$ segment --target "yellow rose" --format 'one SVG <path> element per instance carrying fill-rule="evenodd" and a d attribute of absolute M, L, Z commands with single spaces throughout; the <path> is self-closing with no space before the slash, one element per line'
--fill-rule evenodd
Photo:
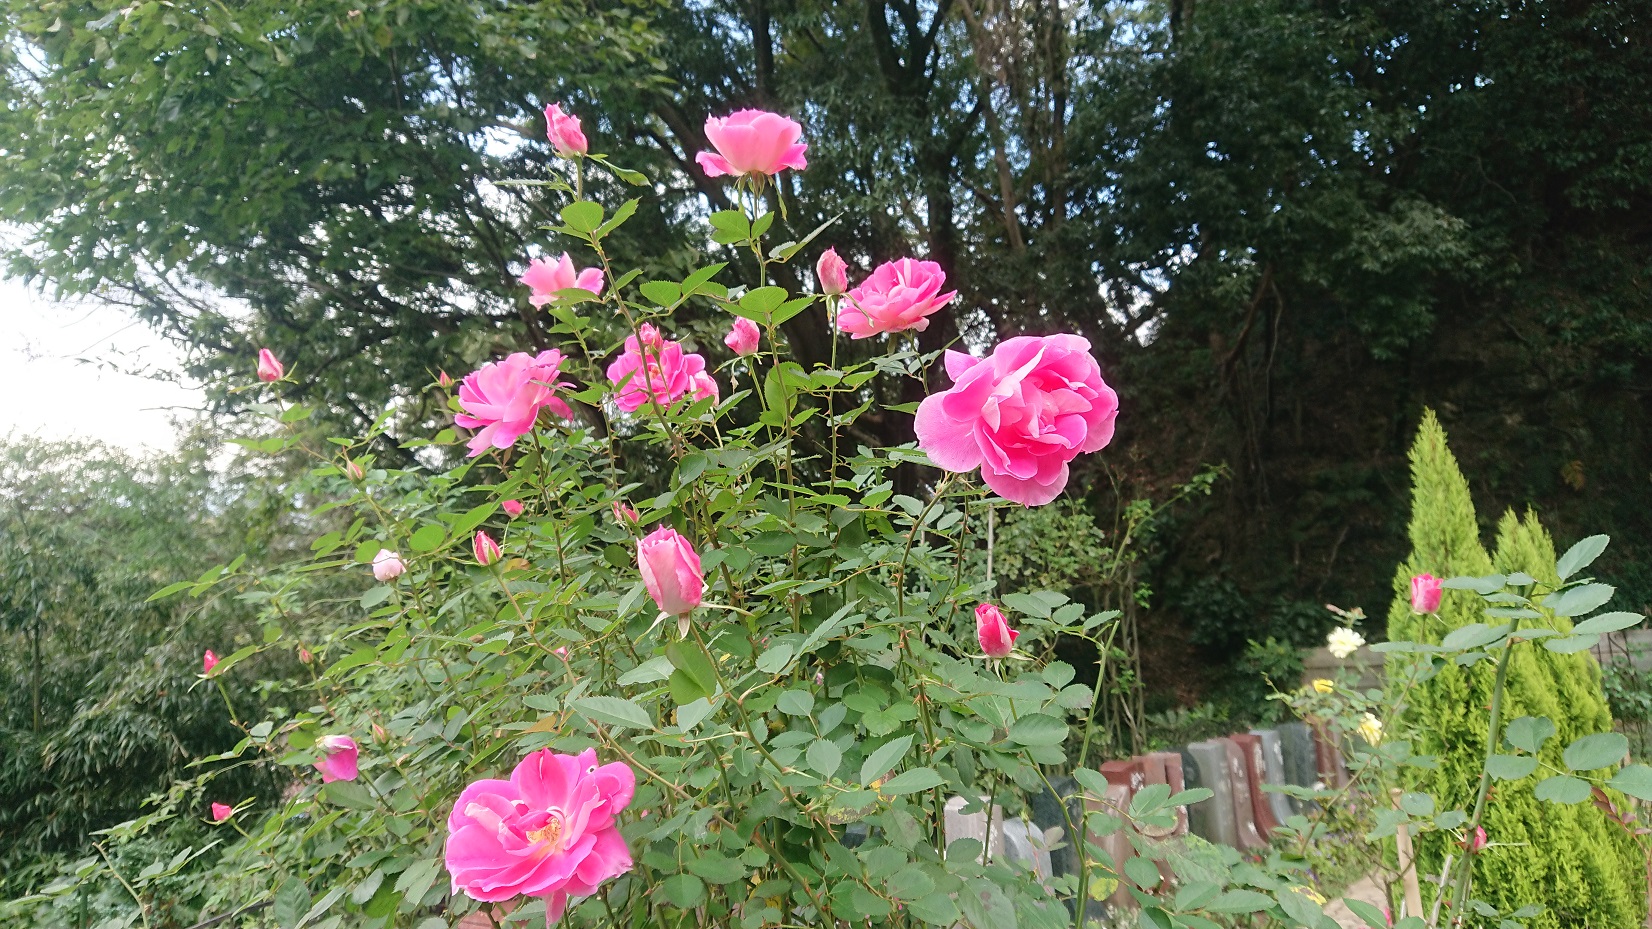
<path fill-rule="evenodd" d="M 1329 694 L 1333 692 L 1334 688 L 1334 682 L 1328 679 L 1320 678 L 1312 681 L 1312 686 L 1314 691 L 1320 694 Z"/>
<path fill-rule="evenodd" d="M 1363 718 L 1358 727 L 1358 732 L 1368 743 L 1374 746 L 1380 743 L 1383 733 L 1383 725 L 1380 719 L 1368 712 L 1364 714 Z"/>

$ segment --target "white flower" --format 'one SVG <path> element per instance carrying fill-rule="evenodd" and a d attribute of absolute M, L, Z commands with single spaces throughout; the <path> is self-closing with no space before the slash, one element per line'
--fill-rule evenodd
<path fill-rule="evenodd" d="M 1350 628 L 1341 627 L 1332 631 L 1327 638 L 1327 646 L 1330 653 L 1338 659 L 1345 659 L 1366 643 L 1361 635 Z"/>
<path fill-rule="evenodd" d="M 1383 724 L 1373 713 L 1365 712 L 1358 728 L 1360 735 L 1372 746 L 1379 744 L 1383 735 Z"/>

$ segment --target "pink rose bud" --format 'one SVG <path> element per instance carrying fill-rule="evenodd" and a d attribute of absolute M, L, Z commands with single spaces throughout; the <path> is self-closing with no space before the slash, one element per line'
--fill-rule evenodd
<path fill-rule="evenodd" d="M 451 375 L 444 371 L 438 371 L 437 382 L 438 386 L 444 389 L 451 389 L 455 382 Z"/>
<path fill-rule="evenodd" d="M 388 741 L 389 735 L 383 726 L 375 722 L 371 728 L 376 741 L 383 743 Z"/>
<path fill-rule="evenodd" d="M 637 329 L 637 337 L 642 346 L 656 353 L 664 347 L 665 341 L 662 335 L 656 327 L 649 323 L 644 323 Z"/>
<path fill-rule="evenodd" d="M 1004 658 L 1011 654 L 1014 643 L 1019 634 L 1017 630 L 1011 629 L 1001 610 L 991 603 L 980 603 L 975 612 L 979 644 L 986 655 L 993 658 Z"/>
<path fill-rule="evenodd" d="M 568 650 L 564 645 L 563 647 L 559 647 L 553 650 L 553 654 L 560 658 L 565 662 L 567 661 L 569 656 Z"/>
<path fill-rule="evenodd" d="M 364 479 L 364 472 L 360 464 L 353 460 L 346 460 L 344 470 L 347 477 L 352 481 L 359 482 Z"/>
<path fill-rule="evenodd" d="M 1483 850 L 1488 844 L 1488 836 L 1483 826 L 1477 826 L 1471 844 L 1470 849 L 1471 853 L 1477 853 Z"/>
<path fill-rule="evenodd" d="M 513 499 L 503 501 L 500 506 L 510 517 L 514 518 L 520 516 L 524 510 L 523 504 L 518 500 Z"/>
<path fill-rule="evenodd" d="M 558 924 L 572 900 L 599 893 L 601 885 L 631 870 L 634 861 L 621 830 L 619 817 L 634 797 L 636 773 L 625 763 L 599 764 L 595 749 L 573 756 L 542 749 L 524 758 L 507 779 L 483 778 L 464 787 L 447 818 L 447 837 L 444 855 L 453 890 L 480 901 L 502 901 L 525 895 L 542 897 L 546 904 L 546 925 Z"/>
<path fill-rule="evenodd" d="M 234 810 L 232 806 L 216 802 L 211 803 L 211 815 L 213 823 L 220 823 L 225 821 L 233 815 Z"/>
<path fill-rule="evenodd" d="M 696 155 L 696 161 L 709 177 L 756 174 L 773 175 L 786 168 L 801 170 L 806 168 L 806 145 L 798 142 L 802 127 L 794 121 L 778 114 L 746 108 L 723 118 L 707 118 L 705 133 L 715 152 L 702 151 Z"/>
<path fill-rule="evenodd" d="M 263 382 L 274 382 L 280 380 L 284 375 L 284 366 L 268 348 L 260 349 L 258 354 L 257 377 Z"/>
<path fill-rule="evenodd" d="M 478 564 L 485 567 L 493 564 L 501 558 L 501 550 L 498 544 L 484 531 L 478 531 L 473 540 L 473 553 Z"/>
<path fill-rule="evenodd" d="M 847 266 L 844 260 L 836 253 L 835 248 L 828 248 L 818 259 L 816 269 L 817 282 L 821 293 L 830 295 L 841 294 L 848 290 Z"/>
<path fill-rule="evenodd" d="M 389 583 L 404 573 L 406 569 L 405 564 L 397 552 L 382 548 L 373 558 L 372 567 L 372 572 L 376 580 L 382 583 Z"/>
<path fill-rule="evenodd" d="M 954 300 L 957 291 L 943 291 L 947 284 L 944 272 L 937 262 L 905 258 L 881 264 L 857 287 L 849 291 L 838 313 L 838 327 L 855 339 L 864 339 L 883 333 L 911 330 L 924 331 L 931 322 L 928 318 Z"/>
<path fill-rule="evenodd" d="M 310 664 L 313 659 L 313 655 L 305 646 L 299 645 L 297 652 L 297 656 L 302 664 Z"/>
<path fill-rule="evenodd" d="M 647 590 L 662 612 L 672 615 L 685 616 L 701 604 L 704 590 L 701 560 L 687 539 L 668 526 L 662 526 L 638 541 L 637 549 L 638 567 Z"/>
<path fill-rule="evenodd" d="M 577 154 L 585 154 L 588 149 L 588 142 L 582 131 L 580 118 L 563 112 L 558 104 L 550 104 L 545 109 L 548 138 L 559 155 L 570 157 Z"/>
<path fill-rule="evenodd" d="M 314 764 L 321 773 L 324 784 L 335 781 L 354 781 L 358 776 L 358 747 L 354 740 L 348 736 L 336 735 L 326 735 L 317 740 L 316 746 L 322 753 L 322 757 Z"/>
<path fill-rule="evenodd" d="M 203 670 L 203 675 L 211 675 L 218 664 L 220 660 L 211 649 L 204 651 L 202 664 Z"/>
<path fill-rule="evenodd" d="M 622 525 L 635 525 L 639 520 L 639 514 L 634 508 L 621 501 L 613 501 L 611 507 L 615 520 Z"/>
<path fill-rule="evenodd" d="M 1411 578 L 1411 608 L 1415 614 L 1431 614 L 1438 611 L 1442 597 L 1442 580 L 1424 572 Z"/>
<path fill-rule="evenodd" d="M 724 338 L 725 345 L 737 355 L 746 356 L 753 354 L 758 350 L 761 334 L 754 322 L 743 317 L 736 318 L 730 330 Z"/>

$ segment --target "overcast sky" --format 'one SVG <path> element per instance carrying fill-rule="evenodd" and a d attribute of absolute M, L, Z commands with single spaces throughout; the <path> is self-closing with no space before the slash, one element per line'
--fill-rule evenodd
<path fill-rule="evenodd" d="M 175 367 L 180 353 L 121 310 L 91 303 L 57 304 L 16 281 L 0 280 L 0 369 L 15 388 L 0 406 L 0 435 L 31 434 L 53 439 L 92 438 L 134 451 L 175 447 L 172 419 L 189 416 L 204 403 L 199 387 L 124 372 L 139 370 L 166 371 Z"/>

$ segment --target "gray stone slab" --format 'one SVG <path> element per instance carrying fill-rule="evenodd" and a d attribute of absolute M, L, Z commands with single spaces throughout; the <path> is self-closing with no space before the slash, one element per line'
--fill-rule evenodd
<path fill-rule="evenodd" d="M 989 830 L 987 811 L 982 805 L 985 801 L 984 797 L 976 802 L 977 812 L 966 814 L 962 811 L 970 804 L 962 796 L 954 796 L 947 801 L 944 810 L 944 827 L 945 841 L 949 849 L 953 842 L 967 838 L 975 839 L 983 844 L 990 858 L 995 860 L 1004 858 L 1003 811 L 1001 806 L 994 805 L 991 810 L 992 820 Z"/>
<path fill-rule="evenodd" d="M 1286 783 L 1301 787 L 1312 787 L 1317 780 L 1315 747 L 1310 729 L 1304 722 L 1291 722 L 1280 725 L 1278 729 L 1284 762 L 1284 778 Z M 1308 801 L 1290 798 L 1293 808 L 1298 812 L 1304 812 L 1309 806 Z"/>
<path fill-rule="evenodd" d="M 1284 759 L 1280 733 L 1273 729 L 1254 729 L 1250 732 L 1261 740 L 1264 765 L 1264 783 L 1275 786 L 1281 786 L 1286 784 Z M 1267 792 L 1265 796 L 1278 822 L 1282 823 L 1295 813 L 1289 797 L 1281 793 Z"/>
<path fill-rule="evenodd" d="M 1083 808 L 1078 796 L 1080 790 L 1075 780 L 1069 776 L 1050 777 L 1049 786 L 1042 791 L 1029 797 L 1028 808 L 1032 822 L 1048 836 L 1053 828 L 1061 830 L 1061 847 L 1048 851 L 1053 875 L 1070 875 L 1078 872 L 1079 848 L 1068 832 L 1068 816 L 1074 824 L 1082 824 Z"/>
<path fill-rule="evenodd" d="M 1047 886 L 1053 874 L 1053 868 L 1049 845 L 1060 838 L 1061 828 L 1056 826 L 1052 831 L 1056 835 L 1048 836 L 1035 824 L 1026 819 L 1015 818 L 1003 823 L 1002 832 L 1006 859 L 1032 871 L 1039 880 Z"/>
<path fill-rule="evenodd" d="M 1231 780 L 1227 773 L 1227 744 L 1212 740 L 1186 745 L 1184 761 L 1184 776 L 1190 787 L 1202 787 L 1212 790 L 1213 796 L 1189 807 L 1190 828 L 1196 834 L 1213 843 L 1238 848 L 1239 844 Z"/>

